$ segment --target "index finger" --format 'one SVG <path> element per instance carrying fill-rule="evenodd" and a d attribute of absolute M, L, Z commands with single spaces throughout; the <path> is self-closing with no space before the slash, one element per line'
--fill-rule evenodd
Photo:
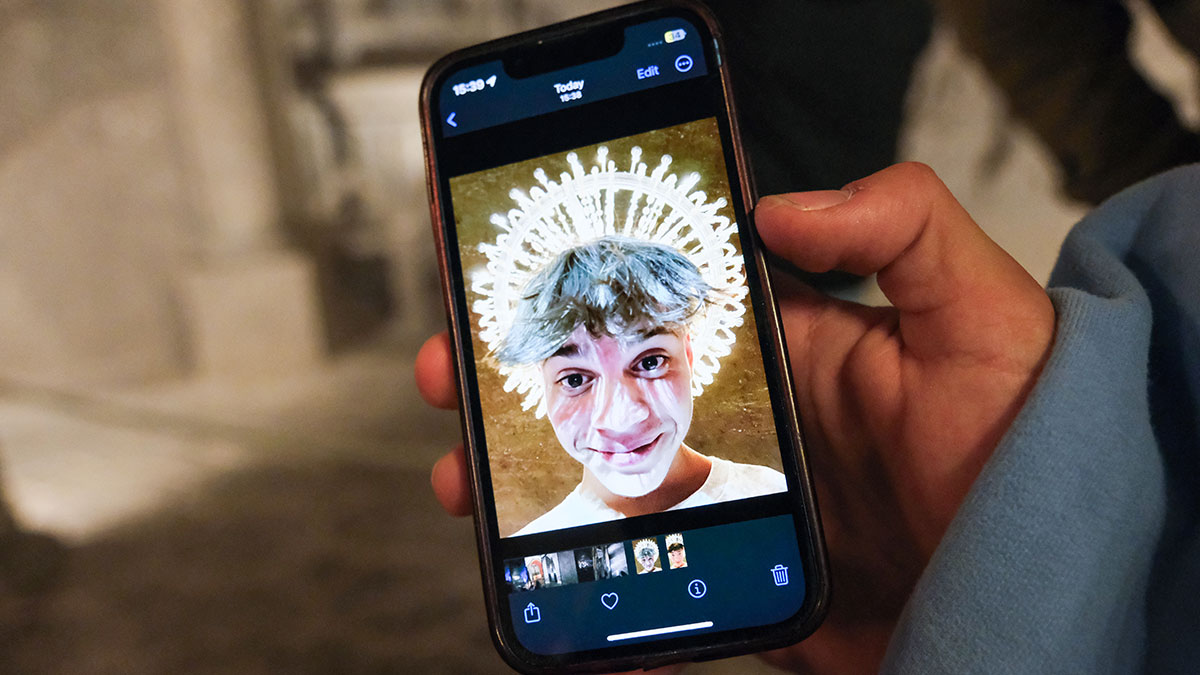
<path fill-rule="evenodd" d="M 428 339 L 419 351 L 415 366 L 415 378 L 418 389 L 426 402 L 435 407 L 450 410 L 456 409 L 458 401 L 453 372 L 453 364 L 449 337 L 447 332 L 441 332 Z"/>

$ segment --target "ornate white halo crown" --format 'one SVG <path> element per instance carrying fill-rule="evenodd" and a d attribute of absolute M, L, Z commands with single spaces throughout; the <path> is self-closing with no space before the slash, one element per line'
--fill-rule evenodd
<path fill-rule="evenodd" d="M 511 329 L 523 290 L 532 277 L 561 252 L 608 235 L 618 235 L 667 245 L 682 251 L 698 268 L 702 278 L 714 289 L 706 306 L 689 324 L 693 356 L 692 393 L 698 396 L 720 369 L 719 359 L 730 353 L 736 338 L 732 330 L 742 324 L 747 290 L 741 258 L 731 241 L 738 226 L 717 212 L 728 203 L 721 197 L 709 203 L 706 193 L 694 189 L 702 177 L 693 171 L 681 179 L 668 171 L 673 158 L 665 153 L 651 173 L 642 159 L 642 149 L 636 145 L 630 152 L 630 168 L 622 171 L 608 156 L 607 146 L 598 147 L 594 164 L 586 170 L 574 151 L 565 157 L 572 171 L 561 173 L 556 183 L 539 167 L 532 174 L 538 183 L 525 192 L 515 187 L 509 194 L 518 207 L 491 216 L 491 222 L 500 232 L 493 242 L 478 245 L 488 262 L 472 272 L 471 289 L 480 296 L 471 306 L 479 316 L 480 337 L 493 353 Z M 538 418 L 546 413 L 539 365 L 500 366 L 505 391 L 521 394 L 523 409 L 535 408 Z"/>

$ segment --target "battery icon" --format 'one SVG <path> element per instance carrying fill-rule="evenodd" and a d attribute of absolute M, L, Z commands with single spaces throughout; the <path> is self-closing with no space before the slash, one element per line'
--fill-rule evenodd
<path fill-rule="evenodd" d="M 681 41 L 686 37 L 686 31 L 683 29 L 674 29 L 676 30 L 669 31 L 664 34 L 664 39 L 666 43 L 671 43 Z"/>

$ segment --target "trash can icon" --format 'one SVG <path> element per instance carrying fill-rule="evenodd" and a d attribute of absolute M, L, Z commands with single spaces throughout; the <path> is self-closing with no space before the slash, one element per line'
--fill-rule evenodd
<path fill-rule="evenodd" d="M 770 570 L 773 574 L 774 582 L 776 586 L 784 586 L 789 583 L 788 574 L 788 567 L 778 564 Z"/>
<path fill-rule="evenodd" d="M 540 622 L 540 609 L 534 604 L 531 601 L 524 610 L 524 618 L 526 623 L 535 623 Z"/>

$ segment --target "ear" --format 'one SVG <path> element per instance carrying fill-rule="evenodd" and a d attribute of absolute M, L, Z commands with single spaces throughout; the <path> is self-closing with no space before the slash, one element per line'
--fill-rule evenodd
<path fill-rule="evenodd" d="M 690 338 L 690 333 L 684 334 L 684 339 L 686 354 L 689 366 L 690 369 L 694 365 L 694 360 L 693 351 Z"/>

